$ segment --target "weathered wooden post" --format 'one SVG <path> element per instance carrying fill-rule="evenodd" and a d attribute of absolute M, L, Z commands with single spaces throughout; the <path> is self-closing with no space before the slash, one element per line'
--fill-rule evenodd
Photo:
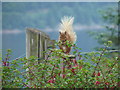
<path fill-rule="evenodd" d="M 46 59 L 47 55 L 46 57 L 45 53 L 42 52 L 45 51 L 46 51 L 50 40 L 49 36 L 43 32 L 39 30 L 31 28 L 27 28 L 26 31 L 26 58 L 29 58 L 31 56 L 36 56 L 38 58 L 38 62 L 37 63 L 33 63 L 37 65 L 39 62 L 40 64 L 40 60 L 45 59 Z M 32 66 L 28 68 L 27 69 L 28 73 L 26 73 L 30 79 L 32 77 L 31 72 L 32 71 L 34 72 L 32 73 L 37 72 L 38 72 L 38 69 L 33 66 Z M 28 85 L 31 86 L 33 85 L 33 82 L 37 81 L 34 79 L 30 81 Z M 29 65 L 30 62 L 29 61 L 25 64 L 28 65 Z"/>
<path fill-rule="evenodd" d="M 27 58 L 31 56 L 35 56 L 39 58 L 40 59 L 45 59 L 46 57 L 46 56 L 43 52 L 44 50 L 45 52 L 48 46 L 48 42 L 50 39 L 48 35 L 41 31 L 36 29 L 31 28 L 27 28 L 26 31 L 26 56 Z"/>

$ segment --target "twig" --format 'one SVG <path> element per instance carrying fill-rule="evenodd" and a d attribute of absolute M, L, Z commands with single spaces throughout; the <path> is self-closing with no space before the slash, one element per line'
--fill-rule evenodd
<path fill-rule="evenodd" d="M 52 69 L 51 77 L 53 77 L 53 73 L 55 66 L 55 64 Z"/>
<path fill-rule="evenodd" d="M 93 74 L 95 73 L 96 69 L 98 66 L 100 62 L 101 58 L 106 50 L 108 48 L 106 47 L 100 55 L 100 58 L 99 58 L 94 71 Z"/>
<path fill-rule="evenodd" d="M 40 81 L 35 75 L 29 67 L 28 67 L 30 71 L 29 73 L 33 73 L 32 74 L 38 81 Z M 42 85 L 42 82 L 39 83 Z"/>
<path fill-rule="evenodd" d="M 98 66 L 103 55 L 107 48 L 106 46 L 105 48 L 100 55 L 100 58 L 99 58 L 96 66 L 92 75 L 94 74 Z M 104 83 L 105 83 L 105 80 L 104 75 L 100 67 L 99 65 L 99 67 L 103 77 Z M 106 86 L 107 85 L 105 85 L 105 86 Z"/>

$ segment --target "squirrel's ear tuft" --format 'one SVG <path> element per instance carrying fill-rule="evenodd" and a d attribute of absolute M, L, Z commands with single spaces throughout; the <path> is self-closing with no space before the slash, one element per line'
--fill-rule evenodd
<path fill-rule="evenodd" d="M 65 33 L 66 34 L 67 34 L 66 30 Z"/>

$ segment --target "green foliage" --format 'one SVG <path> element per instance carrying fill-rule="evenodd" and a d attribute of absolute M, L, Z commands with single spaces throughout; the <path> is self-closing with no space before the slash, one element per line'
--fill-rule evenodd
<path fill-rule="evenodd" d="M 118 62 L 119 58 L 118 56 L 114 57 L 108 55 L 111 55 L 108 53 L 106 54 L 107 49 L 106 48 L 112 42 L 108 41 L 105 48 L 100 52 L 93 52 L 82 55 L 81 52 L 79 52 L 81 49 L 77 47 L 75 46 L 77 45 L 72 45 L 73 47 L 73 55 L 67 55 L 62 52 L 62 50 L 58 49 L 49 49 L 45 52 L 47 56 L 47 58 L 38 63 L 38 58 L 32 56 L 28 58 L 20 58 L 15 60 L 3 59 L 2 63 L 3 65 L 2 70 L 3 68 L 2 82 L 3 88 L 117 88 L 119 87 L 118 82 Z M 8 50 L 7 57 L 10 55 L 10 50 Z M 57 47 L 59 44 L 60 43 L 56 43 Z M 68 42 L 67 43 L 69 46 Z"/>
<path fill-rule="evenodd" d="M 118 35 L 119 33 L 118 26 L 120 25 L 120 21 L 119 17 L 120 15 L 119 14 L 119 10 L 116 8 L 109 8 L 103 11 L 101 11 L 102 17 L 105 23 L 106 21 L 107 25 L 103 26 L 105 27 L 105 30 L 103 31 L 91 32 L 91 35 L 94 36 L 95 36 L 95 37 L 98 41 L 99 43 L 103 45 L 104 43 L 108 41 L 112 41 L 113 45 L 112 45 L 111 49 L 119 49 L 119 41 L 120 35 Z"/>

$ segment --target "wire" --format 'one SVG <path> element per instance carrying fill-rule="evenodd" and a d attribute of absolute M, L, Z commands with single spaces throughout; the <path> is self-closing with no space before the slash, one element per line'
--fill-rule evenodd
<path fill-rule="evenodd" d="M 104 51 L 107 52 L 120 52 L 120 50 L 107 50 L 109 51 Z M 79 54 L 85 54 L 90 53 L 92 52 L 83 52 Z M 95 52 L 101 53 L 103 51 L 91 51 L 93 52 L 97 53 Z"/>
<path fill-rule="evenodd" d="M 13 59 L 9 61 L 16 60 L 25 56 L 27 54 L 25 53 L 20 56 L 14 59 Z"/>
<path fill-rule="evenodd" d="M 25 56 L 27 54 L 25 53 L 20 56 L 14 59 L 8 61 L 16 60 Z M 109 51 L 105 51 L 108 52 L 120 52 L 120 50 L 107 50 Z M 91 53 L 91 52 L 83 52 L 79 54 L 84 54 Z M 92 52 L 96 53 L 96 52 L 101 53 L 103 51 L 92 51 Z"/>
<path fill-rule="evenodd" d="M 17 58 L 15 59 L 18 59 L 26 55 L 26 53 L 23 54 Z"/>

